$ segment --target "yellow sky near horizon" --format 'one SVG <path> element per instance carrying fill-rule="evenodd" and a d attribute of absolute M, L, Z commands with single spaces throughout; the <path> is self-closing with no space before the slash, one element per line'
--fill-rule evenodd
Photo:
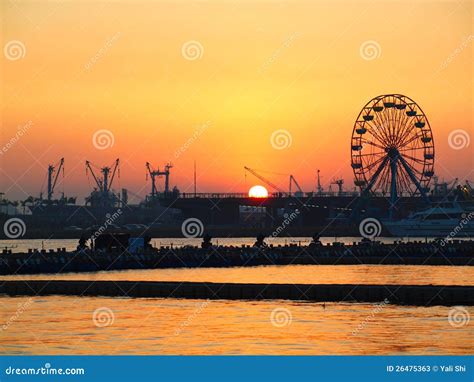
<path fill-rule="evenodd" d="M 355 118 L 366 102 L 379 94 L 400 93 L 413 98 L 425 111 L 432 127 L 436 149 L 436 173 L 442 178 L 474 179 L 474 141 L 461 150 L 452 150 L 447 141 L 452 130 L 462 129 L 473 139 L 473 54 L 474 50 L 472 1 L 213 1 L 66 1 L 7 1 L 0 4 L 2 21 L 1 36 L 3 52 L 1 63 L 2 96 L 0 147 L 17 135 L 18 128 L 31 120 L 31 128 L 0 156 L 0 189 L 13 199 L 39 194 L 45 178 L 47 164 L 66 157 L 65 193 L 82 197 L 90 191 L 83 162 L 87 159 L 99 165 L 111 164 L 118 156 L 122 161 L 120 186 L 144 196 L 151 187 L 145 180 L 145 161 L 161 166 L 168 161 L 174 162 L 171 181 L 183 191 L 192 191 L 193 161 L 198 165 L 198 191 L 244 192 L 258 180 L 244 177 L 243 166 L 294 175 L 305 190 L 314 190 L 316 169 L 320 168 L 324 186 L 334 177 L 343 177 L 348 188 L 353 188 L 353 176 L 350 164 L 350 139 Z M 270 143 L 271 134 L 282 128 L 291 134 L 291 146 L 277 151 Z M 93 144 L 94 133 L 104 129 L 113 133 L 114 145 L 100 151 Z M 10 41 L 20 41 L 24 46 L 24 57 L 11 60 L 5 50 Z M 360 53 L 360 47 L 368 41 L 374 41 L 380 48 L 375 59 Z M 202 55 L 193 61 L 183 50 L 183 45 L 192 40 Z M 287 177 L 268 175 L 275 182 L 287 188 Z"/>

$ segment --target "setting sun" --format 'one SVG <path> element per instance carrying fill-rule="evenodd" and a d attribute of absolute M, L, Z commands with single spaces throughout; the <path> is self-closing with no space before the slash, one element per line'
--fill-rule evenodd
<path fill-rule="evenodd" d="M 252 187 L 251 187 L 249 191 L 249 197 L 260 198 L 264 198 L 268 197 L 268 192 L 266 188 L 260 185 L 256 185 Z"/>

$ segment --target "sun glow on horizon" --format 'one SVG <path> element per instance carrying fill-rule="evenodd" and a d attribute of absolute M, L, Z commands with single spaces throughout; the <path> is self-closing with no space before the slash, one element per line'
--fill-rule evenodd
<path fill-rule="evenodd" d="M 252 187 L 251 187 L 248 194 L 250 196 L 248 197 L 257 198 L 267 198 L 268 196 L 268 192 L 266 188 L 260 185 L 256 185 Z"/>

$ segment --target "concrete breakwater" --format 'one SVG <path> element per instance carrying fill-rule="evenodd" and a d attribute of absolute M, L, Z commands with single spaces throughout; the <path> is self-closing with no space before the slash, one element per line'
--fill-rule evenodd
<path fill-rule="evenodd" d="M 231 283 L 179 282 L 90 281 L 46 280 L 22 280 L 20 281 L 1 281 L 0 286 L 0 294 L 5 294 L 9 296 L 39 296 L 58 295 L 81 296 L 107 296 L 112 297 L 153 298 L 219 299 L 268 300 L 277 299 L 328 302 L 380 302 L 384 301 L 393 304 L 427 306 L 442 305 L 446 306 L 457 305 L 474 305 L 474 286 L 424 286 L 402 285 L 337 285 L 320 284 L 316 285 L 306 284 L 253 284 Z"/>
<path fill-rule="evenodd" d="M 454 265 L 461 266 L 474 265 L 474 241 L 458 241 L 447 243 L 435 242 L 417 242 L 388 244 L 372 243 L 355 243 L 351 245 L 336 243 L 329 245 L 311 245 L 303 246 L 295 245 L 254 247 L 212 246 L 208 248 L 191 247 L 173 248 L 169 247 L 147 248 L 139 252 L 131 253 L 126 249 L 122 250 L 116 249 L 107 252 L 85 249 L 69 252 L 64 249 L 36 251 L 32 250 L 27 253 L 12 253 L 5 250 L 0 256 L 0 275 L 81 272 L 92 272 L 106 270 L 196 267 L 226 267 L 272 265 L 337 265 L 370 264 L 423 265 Z"/>

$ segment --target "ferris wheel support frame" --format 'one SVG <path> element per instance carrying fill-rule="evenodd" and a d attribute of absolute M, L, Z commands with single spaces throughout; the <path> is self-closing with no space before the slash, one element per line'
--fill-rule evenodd
<path fill-rule="evenodd" d="M 402 164 L 420 193 L 420 194 L 429 205 L 430 201 L 428 196 L 426 193 L 416 177 L 413 173 L 411 169 L 404 158 L 400 155 L 399 159 Z"/>
<path fill-rule="evenodd" d="M 393 212 L 393 207 L 398 199 L 397 187 L 396 183 L 397 179 L 396 175 L 397 169 L 397 161 L 399 157 L 398 153 L 391 157 L 390 158 L 391 182 L 391 193 L 390 191 L 391 199 L 391 203 L 389 211 L 390 218 L 392 218 Z"/>
<path fill-rule="evenodd" d="M 372 187 L 375 183 L 378 177 L 383 169 L 387 163 L 388 159 L 388 157 L 386 157 L 379 166 L 366 187 L 363 192 L 364 193 L 368 194 L 371 190 Z"/>

